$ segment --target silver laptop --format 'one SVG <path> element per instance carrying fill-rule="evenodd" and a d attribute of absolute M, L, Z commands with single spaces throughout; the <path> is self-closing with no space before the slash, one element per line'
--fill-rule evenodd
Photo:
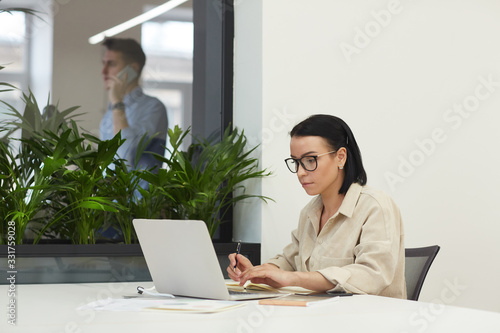
<path fill-rule="evenodd" d="M 134 219 L 133 224 L 149 270 L 156 289 L 160 293 L 167 293 L 180 296 L 224 300 L 244 300 L 276 297 L 284 295 L 271 292 L 264 292 L 230 291 L 226 285 L 206 224 L 202 221 L 190 220 L 168 220 Z"/>

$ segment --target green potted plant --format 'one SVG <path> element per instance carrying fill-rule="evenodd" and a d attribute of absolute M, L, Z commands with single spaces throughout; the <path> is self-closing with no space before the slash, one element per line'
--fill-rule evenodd
<path fill-rule="evenodd" d="M 250 157 L 256 147 L 246 151 L 247 142 L 246 137 L 236 128 L 232 131 L 228 128 L 224 133 L 221 140 L 217 142 L 213 140 L 197 140 L 184 152 L 179 149 L 184 138 L 189 131 L 184 132 L 176 126 L 173 130 L 169 130 L 169 139 L 173 149 L 169 158 L 157 157 L 165 162 L 172 174 L 170 184 L 169 193 L 173 198 L 171 212 L 175 218 L 204 220 L 212 237 L 220 224 L 224 222 L 228 211 L 233 205 L 242 200 L 253 197 L 259 198 L 265 201 L 270 198 L 263 196 L 245 193 L 242 183 L 250 179 L 261 178 L 271 174 L 267 171 L 258 169 L 258 159 Z M 235 195 L 236 189 L 241 189 L 241 194 Z"/>
<path fill-rule="evenodd" d="M 7 222 L 14 221 L 16 228 L 16 243 L 22 244 L 29 224 L 34 234 L 33 239 L 36 243 L 48 231 L 56 237 L 67 237 L 75 243 L 94 243 L 96 229 L 103 220 L 102 211 L 117 211 L 117 205 L 112 199 L 102 194 L 100 183 L 104 183 L 104 171 L 112 161 L 121 142 L 118 136 L 109 141 L 101 141 L 87 134 L 81 135 L 75 121 L 69 118 L 75 107 L 61 112 L 56 110 L 50 115 L 42 114 L 31 92 L 22 96 L 26 106 L 23 115 L 6 103 L 10 110 L 9 115 L 14 119 L 3 123 L 2 129 L 5 134 L 2 139 L 0 162 L 0 168 L 4 171 L 1 177 L 2 205 L 1 215 L 3 231 Z M 17 130 L 21 130 L 18 149 L 7 138 Z"/>
<path fill-rule="evenodd" d="M 196 139 L 185 152 L 179 148 L 190 130 L 184 131 L 177 126 L 168 133 L 171 149 L 167 157 L 156 155 L 168 167 L 157 170 L 129 170 L 124 162 L 115 155 L 122 142 L 119 132 L 112 140 L 103 141 L 79 129 L 74 119 L 76 107 L 61 111 L 55 106 L 46 105 L 45 113 L 41 111 L 33 95 L 30 91 L 22 96 L 26 107 L 22 114 L 7 103 L 11 120 L 2 125 L 3 134 L 0 155 L 2 203 L 0 211 L 2 221 L 0 242 L 5 242 L 5 233 L 7 222 L 14 221 L 17 228 L 16 242 L 38 242 L 42 239 L 63 239 L 75 244 L 95 244 L 105 228 L 115 228 L 123 232 L 123 242 L 128 244 L 137 242 L 131 223 L 133 218 L 160 218 L 197 219 L 205 221 L 212 237 L 220 224 L 225 222 L 228 210 L 237 202 L 252 197 L 257 197 L 266 200 L 270 198 L 239 191 L 239 195 L 234 194 L 236 189 L 244 189 L 242 182 L 267 176 L 269 172 L 258 169 L 258 161 L 250 156 L 254 149 L 246 150 L 247 142 L 243 132 L 227 129 L 220 141 Z M 22 130 L 18 152 L 13 151 L 10 136 L 15 130 Z M 148 182 L 150 188 L 144 189 L 137 185 L 142 180 Z M 26 233 L 28 229 L 32 232 L 32 239 L 27 240 Z M 15 89 L 5 82 L 0 84 L 10 89 Z M 147 147 L 147 140 L 143 139 L 142 147 Z M 138 156 L 144 151 L 139 149 Z"/>

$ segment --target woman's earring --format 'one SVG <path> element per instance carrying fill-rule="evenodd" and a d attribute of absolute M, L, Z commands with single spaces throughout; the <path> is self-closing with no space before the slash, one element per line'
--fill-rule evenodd
<path fill-rule="evenodd" d="M 341 171 L 343 169 L 343 165 L 340 165 L 339 168 Z"/>

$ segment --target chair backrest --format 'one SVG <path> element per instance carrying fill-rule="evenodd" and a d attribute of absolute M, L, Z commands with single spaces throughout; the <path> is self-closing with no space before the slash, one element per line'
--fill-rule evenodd
<path fill-rule="evenodd" d="M 433 246 L 417 248 L 409 248 L 405 249 L 405 276 L 407 288 L 407 299 L 417 301 L 425 279 L 429 269 L 432 263 L 440 249 L 438 245 Z"/>

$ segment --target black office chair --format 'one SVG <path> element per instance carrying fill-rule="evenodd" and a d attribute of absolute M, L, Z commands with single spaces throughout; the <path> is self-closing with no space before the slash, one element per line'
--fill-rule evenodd
<path fill-rule="evenodd" d="M 405 249 L 405 276 L 407 288 L 407 299 L 417 301 L 425 279 L 429 269 L 432 263 L 440 249 L 439 245 L 419 248 L 409 248 Z"/>

